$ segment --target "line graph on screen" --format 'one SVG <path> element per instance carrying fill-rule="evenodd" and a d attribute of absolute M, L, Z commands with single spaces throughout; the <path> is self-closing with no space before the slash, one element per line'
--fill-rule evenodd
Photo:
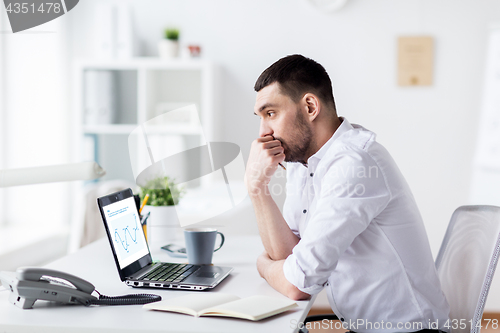
<path fill-rule="evenodd" d="M 137 222 L 137 218 L 136 214 L 132 214 L 124 217 L 120 219 L 124 227 L 120 228 L 114 228 L 114 239 L 116 243 L 120 244 L 127 253 L 129 252 L 129 248 L 133 245 L 138 243 L 138 232 L 139 228 Z"/>

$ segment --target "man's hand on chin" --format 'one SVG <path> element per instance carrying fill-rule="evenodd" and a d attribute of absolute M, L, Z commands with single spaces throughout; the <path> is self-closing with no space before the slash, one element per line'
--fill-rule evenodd
<path fill-rule="evenodd" d="M 255 212 L 260 235 L 264 246 L 271 259 L 284 259 L 291 253 L 294 246 L 298 243 L 299 239 L 290 229 L 269 191 L 268 185 L 270 180 L 277 168 L 279 163 L 283 162 L 285 158 L 284 151 L 280 141 L 275 139 L 270 135 L 258 138 L 253 142 L 247 164 L 245 175 L 245 184 Z"/>
<path fill-rule="evenodd" d="M 301 291 L 288 281 L 285 277 L 283 271 L 283 265 L 286 260 L 272 260 L 269 256 L 265 250 L 257 259 L 257 268 L 261 277 L 265 279 L 273 288 L 291 299 L 296 300 L 305 300 L 310 298 L 310 295 Z"/>
<path fill-rule="evenodd" d="M 271 136 L 264 136 L 253 141 L 251 148 L 245 174 L 245 184 L 250 195 L 257 195 L 262 193 L 269 183 L 272 176 L 275 172 L 279 163 L 283 162 L 285 158 L 284 151 L 280 141 L 275 139 Z"/>

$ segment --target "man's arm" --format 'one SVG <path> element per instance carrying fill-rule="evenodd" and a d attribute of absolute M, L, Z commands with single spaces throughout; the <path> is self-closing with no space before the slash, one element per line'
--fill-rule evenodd
<path fill-rule="evenodd" d="M 309 299 L 310 295 L 301 291 L 288 281 L 285 277 L 283 271 L 283 265 L 285 260 L 272 260 L 266 252 L 263 252 L 259 257 L 257 261 L 257 268 L 260 274 L 274 289 L 293 300 L 302 300 Z"/>
<path fill-rule="evenodd" d="M 278 167 L 278 163 L 283 162 L 284 158 L 283 149 L 280 142 L 269 136 L 256 139 L 252 145 L 245 176 L 245 181 L 256 215 L 257 222 L 261 238 L 266 251 L 271 259 L 276 260 L 286 259 L 292 253 L 292 249 L 298 243 L 299 239 L 290 229 L 268 190 L 268 186 L 270 179 Z"/>
<path fill-rule="evenodd" d="M 300 239 L 293 233 L 284 219 L 279 209 L 270 194 L 266 186 L 259 195 L 250 195 L 254 207 L 259 231 L 263 244 L 271 259 L 276 260 L 286 259 L 291 254 L 293 249 Z"/>

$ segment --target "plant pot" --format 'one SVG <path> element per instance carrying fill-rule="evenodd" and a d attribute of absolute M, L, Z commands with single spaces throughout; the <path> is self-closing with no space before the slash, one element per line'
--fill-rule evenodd
<path fill-rule="evenodd" d="M 164 39 L 163 39 L 158 42 L 158 47 L 159 57 L 165 59 L 170 59 L 177 58 L 179 55 L 179 42 L 174 40 Z"/>
<path fill-rule="evenodd" d="M 150 206 L 146 205 L 143 209 L 142 214 L 143 216 L 149 212 L 150 212 L 150 216 L 147 221 L 147 238 L 149 247 L 151 251 L 159 250 L 163 246 L 171 243 L 177 240 L 182 230 L 179 223 L 175 206 Z"/>

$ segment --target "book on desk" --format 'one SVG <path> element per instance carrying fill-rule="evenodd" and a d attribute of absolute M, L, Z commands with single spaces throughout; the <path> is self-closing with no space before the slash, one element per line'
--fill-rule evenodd
<path fill-rule="evenodd" d="M 251 296 L 243 299 L 237 296 L 223 293 L 204 293 L 202 294 L 191 294 L 162 301 L 144 305 L 144 309 L 181 313 L 191 315 L 196 317 L 203 316 L 210 316 L 227 317 L 245 319 L 255 321 L 270 317 L 294 308 L 298 306 L 295 302 L 285 299 L 260 295 Z"/>

